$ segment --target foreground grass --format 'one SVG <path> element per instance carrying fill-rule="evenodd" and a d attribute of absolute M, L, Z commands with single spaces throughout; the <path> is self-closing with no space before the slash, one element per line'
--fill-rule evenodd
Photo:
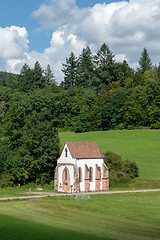
<path fill-rule="evenodd" d="M 75 197 L 56 198 L 50 197 L 40 200 L 11 201 L 5 202 L 0 202 L 0 239 L 11 240 L 17 239 L 26 240 L 30 239 L 39 240 L 44 239 L 48 240 L 67 239 L 100 239 L 137 239 L 143 240 L 152 239 L 159 239 L 160 233 L 160 219 L 159 215 L 160 209 L 160 192 L 154 193 L 143 193 L 127 194 L 105 195 L 99 195 L 91 196 L 91 199 L 75 199 Z"/>
<path fill-rule="evenodd" d="M 117 130 L 90 132 L 84 133 L 80 133 L 60 132 L 59 134 L 62 147 L 65 142 L 74 141 L 96 141 L 100 148 L 103 153 L 107 151 L 111 151 L 116 153 L 120 155 L 125 159 L 136 162 L 140 170 L 140 178 L 145 179 L 151 179 L 160 180 L 159 170 L 160 164 L 160 130 L 138 129 L 140 130 Z"/>

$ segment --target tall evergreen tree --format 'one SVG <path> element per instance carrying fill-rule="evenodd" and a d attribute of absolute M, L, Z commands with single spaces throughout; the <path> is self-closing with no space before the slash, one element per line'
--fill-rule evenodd
<path fill-rule="evenodd" d="M 96 56 L 94 57 L 94 61 L 96 69 L 97 77 L 100 78 L 101 82 L 101 84 L 105 83 L 107 86 L 113 79 L 113 72 L 114 62 L 115 64 L 114 56 L 107 45 L 104 43 L 98 51 Z"/>
<path fill-rule="evenodd" d="M 94 70 L 93 59 L 92 53 L 89 47 L 88 46 L 85 48 L 83 48 L 82 52 L 79 57 L 78 62 L 79 66 L 78 64 L 78 68 L 80 77 L 78 84 L 79 85 L 83 87 L 86 87 L 91 85 L 93 74 L 94 76 L 93 68 Z"/>
<path fill-rule="evenodd" d="M 55 76 L 51 69 L 49 64 L 48 63 L 47 68 L 44 72 L 45 80 L 46 84 L 50 85 L 51 84 L 56 85 L 57 84 L 56 81 Z"/>
<path fill-rule="evenodd" d="M 95 57 L 95 63 L 97 68 L 101 68 L 102 70 L 103 71 L 108 70 L 109 67 L 115 62 L 114 59 L 114 55 L 110 50 L 108 46 L 104 43 L 103 43 L 101 47 L 98 51 L 96 56 Z"/>
<path fill-rule="evenodd" d="M 29 66 L 25 63 L 22 67 L 21 70 L 18 80 L 18 88 L 23 91 L 25 92 L 29 91 L 29 90 L 34 88 L 33 77 L 33 72 Z"/>
<path fill-rule="evenodd" d="M 70 57 L 67 59 L 66 57 L 66 64 L 62 64 L 63 67 L 62 72 L 63 72 L 65 76 L 64 75 L 64 80 L 63 84 L 65 88 L 67 88 L 71 86 L 75 86 L 77 84 L 78 78 L 78 74 L 77 70 L 78 66 L 78 62 L 73 52 L 71 52 Z"/>
<path fill-rule="evenodd" d="M 37 61 L 34 66 L 33 73 L 33 79 L 35 88 L 44 88 L 45 86 L 45 79 L 43 75 L 43 70 L 39 62 Z"/>
<path fill-rule="evenodd" d="M 139 61 L 139 65 L 138 70 L 142 72 L 143 73 L 147 70 L 149 70 L 150 69 L 152 65 L 151 58 L 150 58 L 146 48 L 144 48 Z"/>

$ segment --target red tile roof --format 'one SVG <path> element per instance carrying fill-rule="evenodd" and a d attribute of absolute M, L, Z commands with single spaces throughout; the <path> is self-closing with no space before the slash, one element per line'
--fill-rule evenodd
<path fill-rule="evenodd" d="M 70 151 L 73 158 L 85 159 L 94 158 L 104 158 L 104 156 L 100 150 L 96 142 L 68 142 L 66 143 Z"/>

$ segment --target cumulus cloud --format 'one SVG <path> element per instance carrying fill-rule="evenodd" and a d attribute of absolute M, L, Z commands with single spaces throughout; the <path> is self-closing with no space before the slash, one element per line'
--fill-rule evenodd
<path fill-rule="evenodd" d="M 108 4 L 97 4 L 91 8 L 79 9 L 74 0 L 54 0 L 48 5 L 42 5 L 38 10 L 33 13 L 33 16 L 39 20 L 42 28 L 51 28 L 55 31 L 52 36 L 52 42 L 57 48 L 57 43 L 64 45 L 69 48 L 68 41 L 71 35 L 72 41 L 72 45 L 70 41 L 70 50 L 73 50 L 73 45 L 75 49 L 75 45 L 82 42 L 93 47 L 93 49 L 99 48 L 102 43 L 106 42 L 114 53 L 117 59 L 122 59 L 123 55 L 133 67 L 137 63 L 144 46 L 148 49 L 152 57 L 155 62 L 159 61 L 157 51 L 160 47 L 160 33 L 159 29 L 160 23 L 160 0 L 135 0 L 115 2 Z M 69 28 L 72 33 L 69 35 L 67 40 L 63 37 L 69 33 Z M 76 46 L 80 52 L 82 44 Z M 63 32 L 60 30 L 63 26 Z"/>
<path fill-rule="evenodd" d="M 29 40 L 28 39 L 28 35 L 26 30 L 23 26 L 22 28 L 15 26 L 10 26 L 12 27 L 1 28 L 0 26 L 0 65 L 3 69 L 5 66 L 6 70 L 12 71 L 13 69 L 14 71 L 14 66 L 13 61 L 16 64 L 22 60 L 20 59 L 25 59 L 26 57 L 26 52 L 28 49 Z"/>
<path fill-rule="evenodd" d="M 29 42 L 27 38 L 28 36 L 26 29 L 24 27 L 22 28 L 14 26 L 10 26 L 12 27 L 1 28 L 0 26 L 0 58 L 5 60 L 6 59 L 17 59 L 23 57 L 24 53 L 28 48 L 28 44 Z"/>
<path fill-rule="evenodd" d="M 80 9 L 76 6 L 75 1 L 76 0 L 59 0 L 61 1 L 55 0 L 51 0 L 51 3 L 48 5 L 44 4 L 40 6 L 40 8 L 32 13 L 32 16 L 38 19 L 39 19 L 40 22 L 43 28 L 50 28 L 55 29 L 62 25 L 63 25 L 69 22 L 72 23 L 76 23 L 81 21 L 87 15 L 88 11 L 87 9 Z"/>
<path fill-rule="evenodd" d="M 33 65 L 36 60 L 39 60 L 42 66 L 46 67 L 48 63 L 50 64 L 56 74 L 58 81 L 62 80 L 63 77 L 61 72 L 62 62 L 65 62 L 65 58 L 69 56 L 72 50 L 77 56 L 85 46 L 89 45 L 94 53 L 99 49 L 103 42 L 105 42 L 116 56 L 117 61 L 123 61 L 125 58 L 131 66 L 135 67 L 138 61 L 143 48 L 146 47 L 152 59 L 152 63 L 159 63 L 160 35 L 159 27 L 160 25 L 160 0 L 136 0 L 113 2 L 109 4 L 97 4 L 92 7 L 84 8 L 79 8 L 76 4 L 75 0 L 51 0 L 49 4 L 42 4 L 39 9 L 33 12 L 32 16 L 40 22 L 40 28 L 43 32 L 46 28 L 52 29 L 53 33 L 50 43 L 50 47 L 45 49 L 43 53 L 33 52 L 27 52 L 28 44 L 28 37 L 26 29 L 24 28 L 13 27 L 4 29 L 0 28 L 0 36 L 4 35 L 3 39 L 0 37 L 0 59 L 9 59 L 8 64 L 17 71 L 24 61 L 31 65 Z M 9 47 L 7 50 L 7 44 L 8 43 Z"/>

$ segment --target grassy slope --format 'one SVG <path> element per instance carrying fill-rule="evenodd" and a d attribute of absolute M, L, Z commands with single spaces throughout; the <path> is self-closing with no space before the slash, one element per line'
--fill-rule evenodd
<path fill-rule="evenodd" d="M 47 198 L 40 200 L 14 201 L 0 202 L 0 239 L 10 240 L 19 239 L 23 240 L 60 239 L 100 239 L 137 239 L 144 240 L 159 239 L 160 233 L 160 219 L 159 217 L 160 207 L 159 203 L 160 199 L 160 193 L 138 193 L 136 194 L 124 194 L 92 196 L 90 200 L 75 199 L 75 197 L 57 198 Z"/>
<path fill-rule="evenodd" d="M 160 167 L 160 130 L 150 130 L 147 129 L 143 130 L 117 130 L 103 131 L 83 133 L 72 133 L 64 132 L 59 134 L 62 146 L 66 141 L 96 141 L 100 148 L 103 153 L 107 151 L 112 151 L 120 155 L 125 159 L 127 159 L 131 161 L 135 161 L 137 163 L 140 170 L 140 177 L 146 179 L 160 179 L 159 169 Z"/>

